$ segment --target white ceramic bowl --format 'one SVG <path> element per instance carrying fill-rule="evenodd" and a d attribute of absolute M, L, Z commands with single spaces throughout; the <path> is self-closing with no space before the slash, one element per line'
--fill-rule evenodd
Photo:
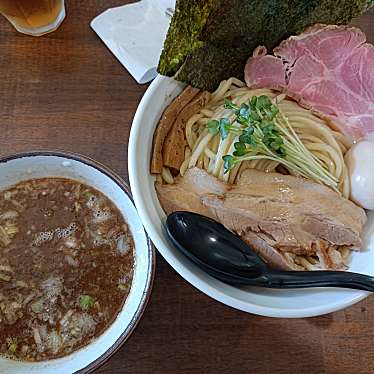
<path fill-rule="evenodd" d="M 190 283 L 209 296 L 229 306 L 248 312 L 265 316 L 280 317 L 306 317 L 324 314 L 345 308 L 367 297 L 369 293 L 362 291 L 332 288 L 299 290 L 269 290 L 250 287 L 235 287 L 222 283 L 203 272 L 175 249 L 168 240 L 165 233 L 163 223 L 165 216 L 158 201 L 154 186 L 154 179 L 149 171 L 153 133 L 163 111 L 172 100 L 180 93 L 184 85 L 170 78 L 158 76 L 152 83 L 143 97 L 140 103 L 133 121 L 129 143 L 129 169 L 130 183 L 136 207 L 147 232 L 158 250 L 174 269 Z M 363 239 L 363 252 L 353 254 L 351 267 L 352 271 L 374 275 L 374 212 L 370 212 Z"/>
<path fill-rule="evenodd" d="M 122 180 L 107 168 L 94 161 L 82 156 L 60 152 L 33 152 L 35 153 L 22 154 L 0 159 L 0 190 L 3 190 L 21 181 L 33 178 L 54 177 L 64 177 L 77 180 L 95 188 L 110 198 L 123 215 L 129 226 L 135 242 L 135 265 L 133 281 L 130 292 L 123 308 L 114 322 L 104 333 L 87 346 L 80 349 L 65 357 L 36 363 L 20 362 L 0 357 L 0 373 L 13 374 L 52 374 L 89 373 L 98 367 L 117 351 L 134 329 L 144 310 L 150 294 L 153 280 L 155 263 L 154 250 L 145 232 L 133 203 L 127 186 Z"/>

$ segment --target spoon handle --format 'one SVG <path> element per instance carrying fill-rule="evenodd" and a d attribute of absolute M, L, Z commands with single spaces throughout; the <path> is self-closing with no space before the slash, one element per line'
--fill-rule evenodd
<path fill-rule="evenodd" d="M 374 277 L 357 273 L 338 271 L 312 271 L 308 272 L 298 271 L 288 271 L 280 272 L 276 271 L 269 273 L 266 277 L 266 286 L 272 288 L 298 288 L 321 287 L 335 287 L 356 289 L 374 292 Z"/>

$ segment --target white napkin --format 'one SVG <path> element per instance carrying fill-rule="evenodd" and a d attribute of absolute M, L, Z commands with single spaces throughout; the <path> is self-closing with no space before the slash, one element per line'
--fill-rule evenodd
<path fill-rule="evenodd" d="M 126 68 L 138 83 L 142 84 L 151 81 L 157 74 L 156 69 L 171 17 L 166 14 L 167 8 L 174 9 L 175 4 L 175 0 L 142 0 L 142 1 L 107 10 L 92 20 L 91 26 L 106 45 L 118 59 Z"/>

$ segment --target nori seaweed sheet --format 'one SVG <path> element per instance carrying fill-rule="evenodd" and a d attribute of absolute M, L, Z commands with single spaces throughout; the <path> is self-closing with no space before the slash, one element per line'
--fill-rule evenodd
<path fill-rule="evenodd" d="M 252 53 L 253 49 L 259 45 L 264 45 L 270 50 L 280 43 L 285 38 L 303 31 L 306 27 L 316 23 L 333 24 L 346 24 L 374 4 L 374 0 L 238 0 L 177 0 L 174 15 L 171 22 L 160 59 L 158 68 L 158 72 L 163 75 L 172 76 L 195 87 L 212 91 L 216 88 L 219 82 L 232 76 L 243 79 L 245 62 Z"/>

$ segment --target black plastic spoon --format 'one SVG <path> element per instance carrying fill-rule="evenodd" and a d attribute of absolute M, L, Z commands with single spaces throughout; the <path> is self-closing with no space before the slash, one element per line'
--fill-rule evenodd
<path fill-rule="evenodd" d="M 191 260 L 212 276 L 227 283 L 234 284 L 250 285 L 271 288 L 300 288 L 323 287 L 336 287 L 358 289 L 374 292 L 374 277 L 351 272 L 331 271 L 280 271 L 272 269 L 243 241 L 217 221 L 201 215 L 189 212 L 175 212 L 168 216 L 166 224 L 168 236 L 176 247 Z"/>

